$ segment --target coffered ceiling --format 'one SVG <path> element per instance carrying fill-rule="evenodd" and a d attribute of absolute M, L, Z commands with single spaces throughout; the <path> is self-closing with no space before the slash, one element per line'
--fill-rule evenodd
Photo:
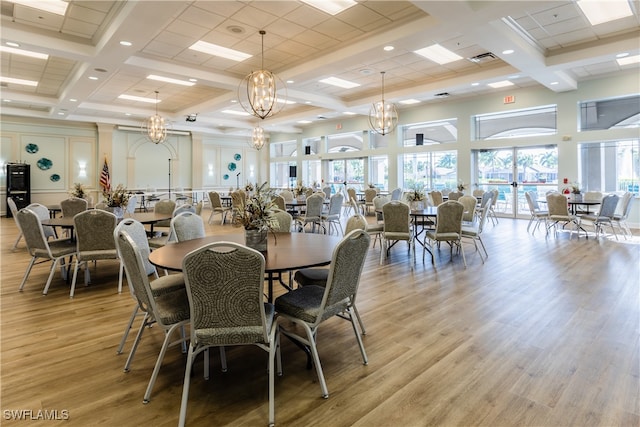
<path fill-rule="evenodd" d="M 497 91 L 487 84 L 508 80 L 516 87 L 535 87 L 556 92 L 575 90 L 583 80 L 615 73 L 638 73 L 638 64 L 619 65 L 616 54 L 640 55 L 640 0 L 629 1 L 634 15 L 592 26 L 574 1 L 393 1 L 359 0 L 357 4 L 333 17 L 300 1 L 70 1 L 64 17 L 6 0 L 1 0 L 1 46 L 19 44 L 19 49 L 50 54 L 46 60 L 1 52 L 1 76 L 36 81 L 38 86 L 2 82 L 2 114 L 29 117 L 136 126 L 155 111 L 155 105 L 117 98 L 122 94 L 153 99 L 159 91 L 158 113 L 172 121 L 172 129 L 221 134 L 240 134 L 255 126 L 260 119 L 228 113 L 244 111 L 237 101 L 243 77 L 263 65 L 287 84 L 277 95 L 289 102 L 279 114 L 260 122 L 267 131 L 301 132 L 307 120 L 311 122 L 339 117 L 347 113 L 367 115 L 371 104 L 381 97 L 381 72 L 385 70 L 385 99 L 405 108 L 400 102 L 411 98 L 426 104 Z M 241 63 L 189 49 L 198 39 L 253 55 Z M 414 51 L 436 43 L 458 54 L 463 59 L 440 65 L 419 55 Z M 196 84 L 190 87 L 147 79 L 150 74 L 187 81 L 194 79 Z M 319 81 L 334 76 L 360 85 L 351 89 L 340 88 Z M 265 29 L 263 57 L 259 31 Z M 196 114 L 196 121 L 186 122 L 186 116 Z"/>

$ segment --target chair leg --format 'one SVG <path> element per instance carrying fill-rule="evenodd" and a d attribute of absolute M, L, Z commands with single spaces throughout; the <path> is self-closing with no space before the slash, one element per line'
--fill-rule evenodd
<path fill-rule="evenodd" d="M 317 374 L 320 385 L 323 398 L 328 398 L 329 394 L 324 377 L 317 350 L 314 333 L 312 331 L 309 326 L 304 323 L 300 323 L 304 328 L 306 332 L 309 343 L 310 348 L 316 369 Z"/>
<path fill-rule="evenodd" d="M 465 269 L 467 268 L 466 259 L 463 246 L 461 241 L 458 241 L 458 245 L 462 253 L 463 261 Z"/>
<path fill-rule="evenodd" d="M 363 360 L 363 364 L 366 365 L 368 364 L 368 360 L 360 334 L 358 332 L 354 317 L 351 314 L 350 310 L 348 308 L 346 311 L 347 313 L 359 346 Z"/>
<path fill-rule="evenodd" d="M 26 270 L 22 280 L 21 284 L 19 288 L 19 291 L 22 291 L 25 285 L 27 279 L 33 266 L 34 265 L 37 258 L 38 257 L 33 256 Z"/>
<path fill-rule="evenodd" d="M 45 287 L 43 291 L 43 295 L 46 295 L 48 292 L 48 290 L 52 281 L 53 276 L 55 273 L 57 265 L 60 259 L 56 258 L 52 263 L 47 281 Z"/>
<path fill-rule="evenodd" d="M 82 262 L 77 259 L 76 257 L 76 262 L 74 267 L 74 271 L 70 292 L 70 298 L 73 298 L 74 296 L 78 270 L 79 268 L 79 264 Z M 88 265 L 84 267 L 88 269 Z"/>
<path fill-rule="evenodd" d="M 189 345 L 187 360 L 183 384 L 183 389 L 179 417 L 179 427 L 184 427 L 186 420 L 186 413 L 190 383 L 191 370 L 193 363 L 194 354 L 194 350 L 193 345 Z"/>
<path fill-rule="evenodd" d="M 122 293 L 122 286 L 124 271 L 124 265 L 122 261 L 123 260 L 120 260 L 119 273 L 118 289 L 118 293 Z"/>
<path fill-rule="evenodd" d="M 24 233 L 20 232 L 12 248 L 12 250 L 15 250 L 17 247 L 19 242 L 22 238 Z"/>
<path fill-rule="evenodd" d="M 352 306 L 355 315 L 358 321 L 362 335 L 366 335 L 366 331 L 363 322 L 355 305 Z"/>
<path fill-rule="evenodd" d="M 150 396 L 161 367 L 163 359 L 170 344 L 170 339 L 176 329 L 182 325 L 176 324 L 171 326 L 165 334 L 165 338 L 156 362 L 152 375 L 143 399 L 143 403 L 148 403 L 150 400 Z"/>
<path fill-rule="evenodd" d="M 148 313 L 145 313 L 141 324 L 136 335 L 133 345 L 126 360 L 124 368 L 124 372 L 129 372 L 131 364 L 139 343 L 141 339 L 142 334 L 145 328 L 152 324 L 152 321 L 150 321 Z"/>
<path fill-rule="evenodd" d="M 117 350 L 117 354 L 121 354 L 123 349 L 130 330 L 136 317 L 138 313 L 139 306 L 136 304 L 133 310 L 128 323 L 126 327 L 125 328 L 121 341 Z"/>

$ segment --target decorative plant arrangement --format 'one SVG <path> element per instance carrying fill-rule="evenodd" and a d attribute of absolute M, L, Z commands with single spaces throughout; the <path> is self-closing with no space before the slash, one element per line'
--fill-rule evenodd
<path fill-rule="evenodd" d="M 245 203 L 239 209 L 234 212 L 233 219 L 233 224 L 237 226 L 242 226 L 245 230 L 245 241 L 246 245 L 260 251 L 267 251 L 267 234 L 270 230 L 274 236 L 273 230 L 279 226 L 278 222 L 274 215 L 274 211 L 276 207 L 272 200 L 275 195 L 274 191 L 269 188 L 266 182 L 256 188 L 254 194 L 246 199 Z"/>
<path fill-rule="evenodd" d="M 118 184 L 116 188 L 112 190 L 107 192 L 103 192 L 104 202 L 110 207 L 125 207 L 129 199 L 129 192 L 122 184 Z"/>
<path fill-rule="evenodd" d="M 84 198 L 88 195 L 82 183 L 74 183 L 73 189 L 70 191 L 69 195 L 72 197 L 80 198 Z"/>

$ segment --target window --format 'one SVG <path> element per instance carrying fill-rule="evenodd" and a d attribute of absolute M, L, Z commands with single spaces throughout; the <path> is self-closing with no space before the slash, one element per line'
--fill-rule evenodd
<path fill-rule="evenodd" d="M 290 177 L 290 172 L 294 171 L 290 167 L 296 167 L 296 162 L 272 162 L 270 166 L 270 186 L 273 188 L 286 188 L 290 187 L 295 186 L 296 178 L 294 177 Z"/>
<path fill-rule="evenodd" d="M 376 132 L 372 131 L 368 131 L 369 140 L 369 144 L 371 149 L 386 148 L 388 147 L 388 143 L 389 137 L 381 135 Z"/>
<path fill-rule="evenodd" d="M 327 136 L 327 151 L 331 153 L 361 151 L 363 148 L 363 132 L 351 132 L 353 133 L 338 134 Z"/>
<path fill-rule="evenodd" d="M 320 146 L 321 138 L 317 137 L 313 138 L 309 138 L 303 139 L 303 151 L 305 155 L 315 155 L 320 153 Z"/>
<path fill-rule="evenodd" d="M 475 131 L 475 140 L 480 140 L 510 138 L 527 137 L 545 135 L 553 135 L 557 133 L 557 105 L 553 105 L 521 110 L 515 110 L 497 113 L 478 115 L 474 117 Z"/>
<path fill-rule="evenodd" d="M 297 141 L 293 140 L 289 141 L 274 143 L 270 143 L 270 155 L 272 158 L 277 157 L 293 157 L 297 156 Z"/>
<path fill-rule="evenodd" d="M 321 160 L 309 160 L 302 162 L 302 175 L 301 179 L 304 184 L 308 186 L 317 186 L 321 185 L 322 181 Z"/>
<path fill-rule="evenodd" d="M 431 152 L 409 153 L 405 154 L 403 160 L 403 188 L 412 188 L 417 184 L 424 186 L 427 189 L 432 189 L 455 188 L 457 184 L 457 151 L 440 151 L 436 152 Z"/>
<path fill-rule="evenodd" d="M 635 128 L 640 127 L 640 95 L 603 100 L 580 102 L 580 131 L 599 130 L 621 128 Z"/>
<path fill-rule="evenodd" d="M 457 119 L 448 119 L 444 120 L 421 123 L 404 126 L 402 130 L 403 134 L 403 145 L 407 146 L 428 145 L 457 142 Z"/>
<path fill-rule="evenodd" d="M 388 156 L 374 156 L 369 158 L 369 169 L 370 181 L 375 186 L 381 189 L 388 189 Z"/>
<path fill-rule="evenodd" d="M 579 144 L 578 148 L 579 164 L 579 182 L 584 191 L 623 192 L 629 191 L 637 195 L 640 191 L 640 148 L 640 140 L 629 140 Z"/>

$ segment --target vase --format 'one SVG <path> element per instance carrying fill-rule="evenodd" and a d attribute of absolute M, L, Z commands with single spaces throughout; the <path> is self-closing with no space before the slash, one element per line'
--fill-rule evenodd
<path fill-rule="evenodd" d="M 580 193 L 573 193 L 572 196 L 573 201 L 577 202 L 581 202 L 582 200 L 582 194 Z"/>
<path fill-rule="evenodd" d="M 268 229 L 256 230 L 254 229 L 250 230 L 245 229 L 245 244 L 246 246 L 261 252 L 267 252 Z"/>
<path fill-rule="evenodd" d="M 424 209 L 424 206 L 422 201 L 412 201 L 411 200 L 410 205 L 411 210 L 420 210 Z"/>
<path fill-rule="evenodd" d="M 114 206 L 116 207 L 112 207 L 112 213 L 118 218 L 124 218 L 124 208 L 121 206 Z"/>

